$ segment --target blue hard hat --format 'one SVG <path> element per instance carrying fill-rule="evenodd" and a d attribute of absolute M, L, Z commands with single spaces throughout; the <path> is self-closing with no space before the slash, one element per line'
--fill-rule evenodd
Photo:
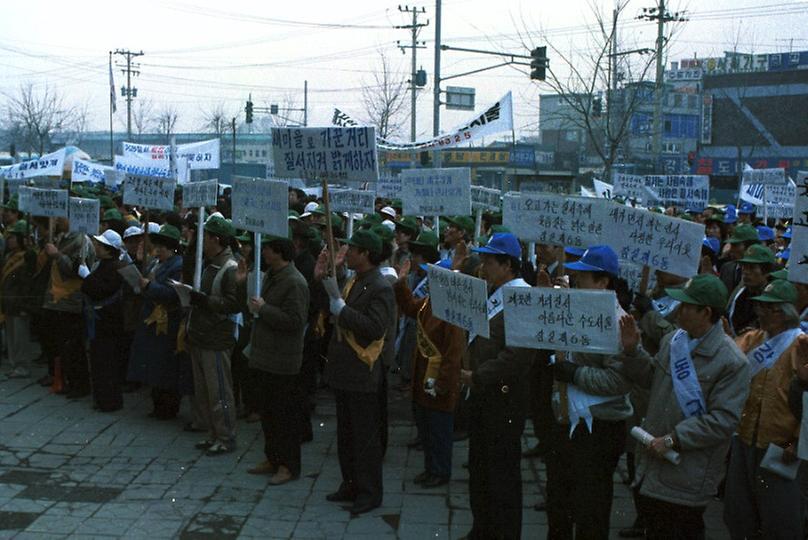
<path fill-rule="evenodd" d="M 779 252 L 776 257 L 783 260 L 788 261 L 790 257 L 790 247 L 788 247 Z"/>
<path fill-rule="evenodd" d="M 574 247 L 565 247 L 564 252 L 569 255 L 577 257 L 582 257 L 586 250 L 582 248 Z"/>
<path fill-rule="evenodd" d="M 718 254 L 720 250 L 720 242 L 717 238 L 713 237 L 705 237 L 703 240 L 703 246 L 708 248 L 715 253 Z"/>
<path fill-rule="evenodd" d="M 725 211 L 724 222 L 727 224 L 733 224 L 737 222 L 737 210 L 735 206 L 731 204 L 726 207 Z"/>
<path fill-rule="evenodd" d="M 603 245 L 589 247 L 584 253 L 580 260 L 566 265 L 565 268 L 570 270 L 592 272 L 605 272 L 614 276 L 619 275 L 619 267 L 618 256 L 611 247 Z"/>
<path fill-rule="evenodd" d="M 792 237 L 792 228 L 790 225 L 785 231 L 782 236 L 782 238 L 789 239 L 789 241 Z"/>
<path fill-rule="evenodd" d="M 519 259 L 521 256 L 521 247 L 519 241 L 516 236 L 511 233 L 494 233 L 486 245 L 480 247 L 472 248 L 472 251 L 483 254 L 506 255 Z"/>
<path fill-rule="evenodd" d="M 756 227 L 758 232 L 759 240 L 762 242 L 770 241 L 774 241 L 775 237 L 774 230 L 769 227 L 761 225 Z"/>
<path fill-rule="evenodd" d="M 743 202 L 738 210 L 738 214 L 755 214 L 756 210 L 756 207 L 752 204 L 748 202 Z"/>
<path fill-rule="evenodd" d="M 447 258 L 448 259 L 443 259 L 436 263 L 435 264 L 436 266 L 447 269 L 451 269 L 452 264 L 452 260 Z M 424 271 L 428 271 L 428 263 L 420 264 L 420 268 Z"/>

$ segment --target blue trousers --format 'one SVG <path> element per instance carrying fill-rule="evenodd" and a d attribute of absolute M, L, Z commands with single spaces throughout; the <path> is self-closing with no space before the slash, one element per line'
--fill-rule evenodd
<path fill-rule="evenodd" d="M 435 476 L 446 478 L 451 477 L 452 461 L 453 431 L 454 416 L 452 412 L 437 411 L 428 409 L 414 402 L 415 419 L 419 438 L 423 447 L 425 466 L 425 470 Z"/>

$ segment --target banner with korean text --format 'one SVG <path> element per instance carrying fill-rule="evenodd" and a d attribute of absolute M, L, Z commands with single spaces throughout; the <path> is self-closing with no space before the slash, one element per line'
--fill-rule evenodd
<path fill-rule="evenodd" d="M 208 170 L 220 168 L 220 139 L 211 139 L 209 140 L 177 145 L 177 158 L 183 158 L 187 159 L 187 165 L 190 170 Z M 148 145 L 123 142 L 123 156 L 134 157 L 154 161 L 166 161 L 166 169 L 170 156 L 170 145 Z M 184 181 L 182 175 L 180 181 Z"/>

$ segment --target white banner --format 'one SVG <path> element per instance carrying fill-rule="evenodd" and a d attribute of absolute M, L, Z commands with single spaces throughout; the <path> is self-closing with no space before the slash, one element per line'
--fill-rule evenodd
<path fill-rule="evenodd" d="M 142 209 L 173 210 L 174 204 L 174 194 L 176 187 L 176 180 L 169 178 L 130 174 L 126 174 L 123 185 L 123 204 L 135 206 Z"/>
<path fill-rule="evenodd" d="M 471 197 L 472 207 L 474 210 L 481 209 L 485 211 L 495 212 L 499 212 L 501 208 L 501 191 L 497 189 L 488 188 L 481 186 L 471 186 Z"/>
<path fill-rule="evenodd" d="M 709 177 L 705 175 L 650 175 L 644 176 L 615 173 L 613 177 L 614 185 L 613 196 L 620 196 L 641 201 L 648 205 L 676 206 L 682 208 L 700 210 L 708 206 L 710 190 Z"/>
<path fill-rule="evenodd" d="M 172 172 L 170 168 L 168 160 L 153 160 L 133 155 L 125 156 L 119 156 L 115 155 L 114 164 L 115 170 L 126 174 L 164 178 L 172 178 Z M 187 175 L 187 161 L 183 160 L 177 160 L 178 173 Z M 185 168 L 182 163 L 186 164 Z"/>
<path fill-rule="evenodd" d="M 63 177 L 64 163 L 67 149 L 63 148 L 54 152 L 45 155 L 39 158 L 7 166 L 0 167 L 0 177 L 8 179 L 18 179 L 31 178 L 41 176 L 52 176 Z"/>
<path fill-rule="evenodd" d="M 220 139 L 211 139 L 209 140 L 177 145 L 177 158 L 186 158 L 189 170 L 207 170 L 220 168 Z M 154 161 L 169 161 L 170 145 L 147 145 L 123 142 L 123 156 L 131 156 Z M 180 174 L 180 182 L 184 181 L 184 177 Z"/>
<path fill-rule="evenodd" d="M 428 269 L 428 278 L 433 314 L 436 318 L 464 329 L 468 332 L 485 338 L 489 338 L 489 329 L 487 313 L 487 286 L 484 280 L 429 264 Z"/>
<path fill-rule="evenodd" d="M 218 196 L 218 183 L 217 179 L 204 181 L 190 182 L 183 184 L 183 207 L 188 208 L 196 208 L 206 206 L 213 206 L 217 204 Z"/>
<path fill-rule="evenodd" d="M 42 189 L 25 186 L 20 186 L 19 193 L 18 207 L 20 211 L 29 213 L 34 216 L 55 217 L 68 217 L 68 190 L 64 189 Z"/>
<path fill-rule="evenodd" d="M 513 131 L 513 117 L 512 96 L 510 91 L 494 104 L 487 108 L 483 113 L 476 115 L 468 121 L 451 131 L 434 138 L 415 142 L 392 142 L 378 137 L 377 147 L 381 149 L 403 151 L 414 151 L 449 148 L 468 143 L 478 138 L 492 134 Z M 335 109 L 332 122 L 335 126 L 359 126 L 358 122 L 342 111 Z"/>
<path fill-rule="evenodd" d="M 273 158 L 276 176 L 280 178 L 297 178 L 339 181 L 374 182 L 378 180 L 378 163 L 376 147 L 375 127 L 320 127 L 315 128 L 271 128 Z"/>
<path fill-rule="evenodd" d="M 418 216 L 431 215 L 471 215 L 470 168 L 441 168 L 439 169 L 408 169 L 401 171 L 403 215 Z"/>
<path fill-rule="evenodd" d="M 98 164 L 90 161 L 74 158 L 71 178 L 71 182 L 77 183 L 85 182 L 100 183 L 104 183 L 108 173 L 115 170 L 114 167 Z"/>
<path fill-rule="evenodd" d="M 612 185 L 598 179 L 593 178 L 594 194 L 597 198 L 609 199 L 613 198 L 614 194 L 615 187 Z"/>
<path fill-rule="evenodd" d="M 576 289 L 505 287 L 503 293 L 506 344 L 510 346 L 538 349 L 586 352 L 604 354 L 613 354 L 619 352 L 619 333 L 616 295 L 614 291 L 599 291 Z"/>
<path fill-rule="evenodd" d="M 794 209 L 794 204 L 797 194 L 796 185 L 793 180 L 789 179 L 786 185 L 779 185 L 749 184 L 744 180 L 742 184 L 740 195 L 741 200 L 756 205 L 762 213 L 762 209 L 765 205 L 768 217 L 778 219 L 791 219 Z"/>
<path fill-rule="evenodd" d="M 797 181 L 797 187 L 799 191 L 795 204 L 792 227 L 791 254 L 788 267 L 789 273 L 787 278 L 791 281 L 801 283 L 808 283 L 808 172 L 799 171 Z"/>
<path fill-rule="evenodd" d="M 373 214 L 375 211 L 375 192 L 366 190 L 346 189 L 334 189 L 329 191 L 329 195 L 330 209 L 335 212 L 342 212 L 368 214 Z"/>
<path fill-rule="evenodd" d="M 750 184 L 782 185 L 786 184 L 786 179 L 785 170 L 782 168 L 760 169 L 753 169 L 747 165 L 743 173 L 743 182 Z"/>
<path fill-rule="evenodd" d="M 69 197 L 69 223 L 71 232 L 78 232 L 84 234 L 94 235 L 98 234 L 100 215 L 100 201 L 96 199 Z"/>
<path fill-rule="evenodd" d="M 233 225 L 237 228 L 260 233 L 286 237 L 288 233 L 288 185 L 286 181 L 269 180 L 258 178 L 249 178 L 236 176 L 233 180 L 231 197 Z"/>
<path fill-rule="evenodd" d="M 605 243 L 617 252 L 619 258 L 685 277 L 691 277 L 698 272 L 704 229 L 703 225 L 600 199 L 543 194 L 507 193 L 503 205 L 503 224 L 522 240 L 555 245 L 584 248 Z"/>

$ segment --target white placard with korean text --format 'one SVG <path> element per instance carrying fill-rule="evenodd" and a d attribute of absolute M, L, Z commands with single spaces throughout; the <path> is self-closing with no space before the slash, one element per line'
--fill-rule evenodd
<path fill-rule="evenodd" d="M 62 177 L 66 152 L 66 148 L 61 149 L 38 158 L 11 165 L 0 167 L 0 177 L 10 179 L 17 179 L 30 178 L 42 176 L 51 176 Z"/>
<path fill-rule="evenodd" d="M 650 175 L 645 177 L 645 186 L 653 200 L 646 200 L 647 203 L 656 202 L 657 204 L 701 211 L 709 204 L 710 188 L 709 175 Z"/>
<path fill-rule="evenodd" d="M 174 194 L 176 186 L 176 180 L 169 178 L 126 174 L 123 185 L 123 200 L 124 204 L 138 207 L 143 209 L 170 210 L 174 209 Z"/>
<path fill-rule="evenodd" d="M 788 268 L 788 280 L 800 283 L 808 283 L 808 172 L 800 171 L 796 180 L 797 190 L 792 226 L 791 253 Z"/>
<path fill-rule="evenodd" d="M 375 212 L 375 192 L 371 191 L 352 189 L 337 189 L 329 190 L 329 195 L 330 209 L 335 212 L 341 212 L 371 214 Z"/>
<path fill-rule="evenodd" d="M 748 168 L 743 171 L 743 182 L 749 184 L 781 185 L 786 184 L 787 180 L 784 168 L 755 169 Z"/>
<path fill-rule="evenodd" d="M 237 228 L 260 233 L 286 237 L 288 233 L 288 183 L 284 181 L 242 177 L 237 176 L 233 178 L 231 198 L 233 225 Z"/>
<path fill-rule="evenodd" d="M 609 354 L 617 353 L 619 349 L 619 337 L 616 294 L 612 291 L 599 291 L 576 289 L 559 289 L 547 287 L 505 287 L 503 291 L 506 344 L 510 346 L 539 349 Z"/>
<path fill-rule="evenodd" d="M 522 240 L 561 246 L 587 248 L 594 245 L 608 245 L 618 253 L 618 258 L 685 277 L 691 277 L 698 272 L 704 229 L 702 225 L 601 199 L 564 196 L 548 194 L 507 193 L 503 205 L 503 224 Z"/>
<path fill-rule="evenodd" d="M 433 315 L 437 318 L 464 329 L 468 332 L 485 338 L 489 338 L 489 328 L 487 314 L 487 286 L 484 280 L 429 264 L 428 269 L 428 279 Z"/>
<path fill-rule="evenodd" d="M 213 206 L 217 204 L 218 196 L 218 183 L 217 179 L 202 181 L 184 183 L 182 187 L 183 193 L 183 206 L 186 208 L 196 208 L 206 206 Z"/>
<path fill-rule="evenodd" d="M 401 199 L 402 184 L 400 176 L 390 177 L 392 176 L 384 176 L 379 178 L 376 184 L 376 193 L 378 197 L 390 199 Z"/>
<path fill-rule="evenodd" d="M 209 140 L 176 145 L 178 159 L 186 158 L 188 168 L 192 170 L 208 170 L 220 168 L 220 139 L 211 139 Z M 164 161 L 167 169 L 170 153 L 170 145 L 148 145 L 123 142 L 123 156 L 131 156 L 146 160 L 159 161 Z M 180 175 L 181 181 L 184 176 Z"/>
<path fill-rule="evenodd" d="M 120 171 L 123 174 L 127 174 L 165 178 L 172 178 L 172 173 L 170 166 L 169 161 L 150 160 L 136 155 L 130 155 L 128 156 L 115 156 L 114 161 L 114 167 L 116 171 Z"/>
<path fill-rule="evenodd" d="M 100 208 L 100 201 L 96 199 L 73 197 L 69 197 L 69 216 L 70 232 L 77 232 L 92 235 L 97 235 L 99 230 Z"/>
<path fill-rule="evenodd" d="M 362 182 L 376 182 L 378 178 L 378 159 L 376 147 L 375 127 L 315 127 L 311 128 L 271 128 L 273 160 L 275 167 L 275 175 L 280 178 L 298 178 L 337 181 Z"/>
<path fill-rule="evenodd" d="M 501 210 L 501 191 L 497 189 L 489 188 L 481 186 L 471 186 L 471 195 L 472 207 L 474 210 L 481 209 L 485 211 L 498 212 Z"/>
<path fill-rule="evenodd" d="M 114 168 L 89 161 L 76 158 L 73 161 L 71 178 L 71 182 L 78 183 L 86 182 L 97 183 L 104 183 L 107 173 L 114 170 Z"/>
<path fill-rule="evenodd" d="M 646 188 L 645 183 L 645 176 L 619 173 L 613 173 L 613 183 L 612 196 L 607 198 L 611 198 L 616 196 L 620 196 L 641 201 L 647 202 L 651 197 Z"/>
<path fill-rule="evenodd" d="M 402 197 L 403 215 L 417 216 L 432 215 L 471 215 L 471 201 L 470 168 L 439 168 L 437 169 L 415 169 L 403 170 L 400 174 L 402 182 Z"/>
<path fill-rule="evenodd" d="M 28 213 L 34 216 L 53 217 L 68 217 L 68 190 L 62 189 L 43 189 L 25 186 L 19 187 L 19 196 L 18 207 L 20 211 Z"/>

